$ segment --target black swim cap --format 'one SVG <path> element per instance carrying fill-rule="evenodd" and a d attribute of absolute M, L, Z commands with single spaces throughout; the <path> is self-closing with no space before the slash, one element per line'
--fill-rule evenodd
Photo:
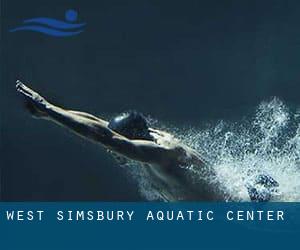
<path fill-rule="evenodd" d="M 153 139 L 149 132 L 148 128 L 149 128 L 147 119 L 146 119 L 144 115 L 138 112 L 134 111 L 130 111 L 128 112 L 124 112 L 110 120 L 108 127 L 112 130 L 130 139 L 134 139 L 153 140 Z"/>

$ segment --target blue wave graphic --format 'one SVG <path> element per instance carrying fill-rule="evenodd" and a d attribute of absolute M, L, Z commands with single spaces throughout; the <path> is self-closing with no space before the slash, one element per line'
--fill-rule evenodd
<path fill-rule="evenodd" d="M 47 25 L 52 28 L 63 29 L 71 29 L 83 27 L 85 24 L 86 23 L 73 24 L 58 20 L 50 18 L 49 18 L 39 17 L 41 18 L 36 18 L 25 20 L 24 19 L 23 23 L 35 23 L 40 24 Z"/>
<path fill-rule="evenodd" d="M 86 25 L 85 23 L 72 23 L 76 21 L 77 17 L 77 12 L 73 10 L 67 10 L 65 13 L 65 17 L 66 21 L 63 21 L 51 18 L 41 17 L 29 19 L 23 21 L 24 26 L 20 26 L 13 29 L 9 30 L 10 32 L 23 31 L 32 31 L 41 33 L 46 34 L 51 36 L 60 37 L 73 36 L 83 32 L 83 29 L 79 29 Z"/>
<path fill-rule="evenodd" d="M 12 32 L 26 30 L 38 32 L 53 36 L 59 37 L 63 37 L 76 35 L 82 32 L 83 32 L 83 30 L 75 31 L 68 31 L 70 32 L 56 30 L 41 26 L 37 26 L 31 25 L 33 26 L 26 26 L 18 27 L 14 29 L 10 30 L 10 32 Z"/>

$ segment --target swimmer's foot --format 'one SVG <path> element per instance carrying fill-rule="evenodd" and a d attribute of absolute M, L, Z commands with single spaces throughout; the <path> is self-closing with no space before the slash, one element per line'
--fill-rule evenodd
<path fill-rule="evenodd" d="M 248 192 L 251 201 L 262 202 L 269 201 L 279 194 L 278 190 L 279 184 L 278 182 L 269 175 L 265 174 L 259 174 L 254 180 L 252 183 L 247 183 L 246 185 Z"/>
<path fill-rule="evenodd" d="M 34 91 L 21 82 L 22 81 L 17 80 L 16 83 L 16 89 L 25 99 L 25 106 L 30 113 L 36 118 L 39 118 L 47 116 L 45 110 L 48 103 L 47 102 L 44 98 Z"/>

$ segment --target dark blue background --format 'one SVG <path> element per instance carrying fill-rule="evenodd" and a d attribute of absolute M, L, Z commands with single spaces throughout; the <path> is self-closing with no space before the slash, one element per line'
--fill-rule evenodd
<path fill-rule="evenodd" d="M 142 200 L 135 184 L 103 149 L 72 135 L 67 131 L 46 122 L 31 119 L 23 109 L 22 102 L 14 90 L 15 80 L 19 78 L 40 92 L 51 101 L 64 107 L 87 111 L 106 118 L 126 109 L 136 109 L 173 126 L 194 126 L 210 120 L 229 119 L 238 119 L 252 111 L 259 102 L 274 95 L 293 105 L 300 104 L 299 92 L 300 58 L 299 1 L 277 0 L 257 0 L 161 1 L 139 0 L 126 1 L 58 0 L 47 1 L 29 0 L 1 0 L 1 7 L 1 196 L 1 200 Z M 8 33 L 9 29 L 19 26 L 22 20 L 41 16 L 62 19 L 67 9 L 78 10 L 78 22 L 87 22 L 85 31 L 77 36 L 66 38 L 55 38 L 32 32 Z"/>

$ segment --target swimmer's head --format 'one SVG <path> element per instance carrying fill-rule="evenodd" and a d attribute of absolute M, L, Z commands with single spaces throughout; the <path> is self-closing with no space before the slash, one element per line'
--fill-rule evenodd
<path fill-rule="evenodd" d="M 150 134 L 149 129 L 149 125 L 147 120 L 144 115 L 135 111 L 128 111 L 130 112 L 125 112 L 118 115 L 112 119 L 110 121 L 108 125 L 109 128 L 114 131 L 130 139 L 132 139 L 153 140 L 153 138 Z"/>

